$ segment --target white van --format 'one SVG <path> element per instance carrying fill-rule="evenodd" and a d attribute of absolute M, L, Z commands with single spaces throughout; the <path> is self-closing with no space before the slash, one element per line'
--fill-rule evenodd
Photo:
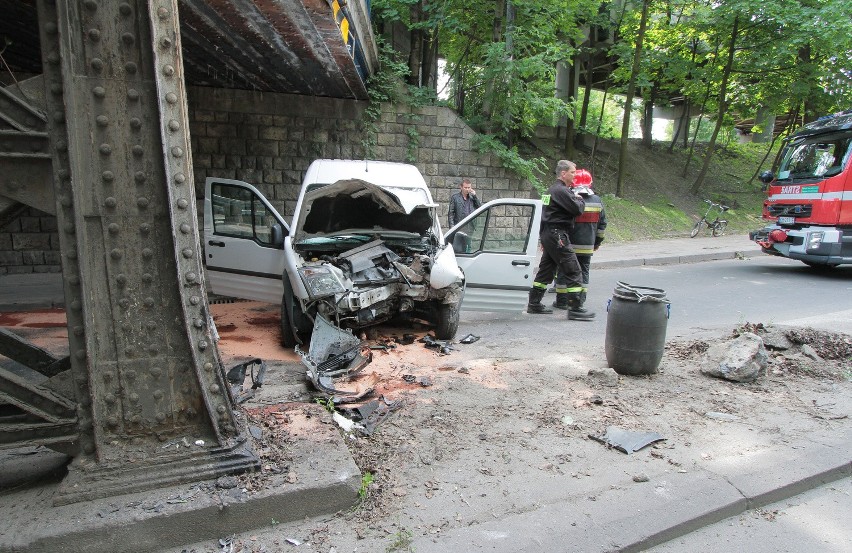
<path fill-rule="evenodd" d="M 443 235 L 433 197 L 416 167 L 407 164 L 360 160 L 315 160 L 307 170 L 290 226 L 254 186 L 240 181 L 210 177 L 206 180 L 204 210 L 204 244 L 207 276 L 211 291 L 221 295 L 281 304 L 282 343 L 289 348 L 308 341 L 317 313 L 341 328 L 358 329 L 401 316 L 416 317 L 434 323 L 437 339 L 453 339 L 458 327 L 460 309 L 519 312 L 525 307 L 536 258 L 541 208 L 539 200 L 509 199 L 488 202 Z"/>

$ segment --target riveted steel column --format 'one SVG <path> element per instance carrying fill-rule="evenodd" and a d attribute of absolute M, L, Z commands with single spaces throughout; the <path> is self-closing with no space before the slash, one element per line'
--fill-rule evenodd
<path fill-rule="evenodd" d="M 176 0 L 38 0 L 48 115 L 55 171 L 55 183 L 73 375 L 80 428 L 80 451 L 54 502 L 64 503 L 155 487 L 256 467 L 257 459 L 247 447 L 234 417 L 233 405 L 210 332 L 198 236 Z"/>

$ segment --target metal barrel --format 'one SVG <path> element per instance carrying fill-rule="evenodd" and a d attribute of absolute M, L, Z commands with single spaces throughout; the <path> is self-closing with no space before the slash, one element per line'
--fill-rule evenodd
<path fill-rule="evenodd" d="M 667 324 L 670 313 L 670 302 L 666 297 L 665 290 L 631 285 L 618 281 L 612 297 L 608 302 L 605 347 L 607 362 L 617 373 L 625 375 L 642 375 L 656 373 L 663 355 Z"/>

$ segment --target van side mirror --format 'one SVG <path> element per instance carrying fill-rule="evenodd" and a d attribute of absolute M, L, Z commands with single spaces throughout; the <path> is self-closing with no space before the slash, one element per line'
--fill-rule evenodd
<path fill-rule="evenodd" d="M 452 238 L 452 244 L 454 252 L 460 254 L 469 253 L 470 245 L 470 239 L 468 235 L 462 232 L 456 232 Z"/>
<path fill-rule="evenodd" d="M 277 248 L 282 248 L 284 240 L 284 235 L 282 227 L 278 224 L 274 224 L 271 228 L 271 237 L 272 245 Z"/>

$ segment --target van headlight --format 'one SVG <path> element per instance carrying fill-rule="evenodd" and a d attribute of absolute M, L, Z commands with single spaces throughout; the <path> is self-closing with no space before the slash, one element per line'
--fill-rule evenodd
<path fill-rule="evenodd" d="M 304 284 L 311 299 L 319 298 L 339 293 L 345 292 L 345 288 L 335 273 L 328 266 L 306 266 L 298 269 L 298 273 Z"/>
<path fill-rule="evenodd" d="M 821 231 L 811 232 L 808 235 L 807 245 L 807 249 L 818 249 L 821 245 L 824 239 L 825 233 Z"/>

